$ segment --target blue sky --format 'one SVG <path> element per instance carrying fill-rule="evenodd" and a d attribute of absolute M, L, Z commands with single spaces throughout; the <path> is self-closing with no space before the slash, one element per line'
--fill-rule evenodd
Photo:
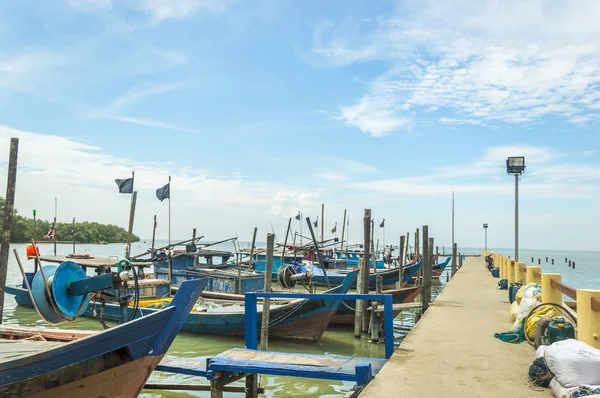
<path fill-rule="evenodd" d="M 300 210 L 314 218 L 326 204 L 326 231 L 341 223 L 344 208 L 350 212 L 352 240 L 359 240 L 362 209 L 371 207 L 378 222 L 385 216 L 387 243 L 397 241 L 399 235 L 427 223 L 440 246 L 450 244 L 452 190 L 456 195 L 456 238 L 461 246 L 482 246 L 482 222 L 490 223 L 490 246 L 511 247 L 513 242 L 513 180 L 505 173 L 504 160 L 511 155 L 525 155 L 528 167 L 521 184 L 521 247 L 534 248 L 600 249 L 596 239 L 600 171 L 597 132 L 600 114 L 600 27 L 595 20 L 600 4 L 594 0 L 541 2 L 537 1 L 374 1 L 82 0 L 30 1 L 0 3 L 0 160 L 5 171 L 10 136 L 22 138 L 16 206 L 24 213 L 35 207 L 45 219 L 52 217 L 54 196 L 59 198 L 59 218 L 91 219 L 126 226 L 129 197 L 117 194 L 113 179 L 126 177 L 134 168 L 139 199 L 135 232 L 150 237 L 153 213 L 159 216 L 158 237 L 166 237 L 167 204 L 158 202 L 153 193 L 172 175 L 173 237 L 186 237 L 193 226 L 213 240 L 236 234 L 247 241 L 254 226 L 265 236 L 272 222 L 281 239 L 287 220 Z"/>

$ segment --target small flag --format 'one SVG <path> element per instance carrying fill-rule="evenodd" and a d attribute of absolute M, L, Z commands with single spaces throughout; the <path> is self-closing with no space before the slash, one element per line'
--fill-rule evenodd
<path fill-rule="evenodd" d="M 337 221 L 331 231 L 332 234 L 336 233 L 337 227 Z"/>
<path fill-rule="evenodd" d="M 381 228 L 385 227 L 384 226 L 385 220 L 384 218 L 380 225 Z"/>
<path fill-rule="evenodd" d="M 55 237 L 55 227 L 56 226 L 52 225 L 49 230 L 48 233 L 43 236 L 42 239 L 50 239 Z"/>
<path fill-rule="evenodd" d="M 157 198 L 162 202 L 165 199 L 170 199 L 170 183 L 169 183 L 164 186 L 158 189 L 157 188 L 156 194 Z"/>
<path fill-rule="evenodd" d="M 134 178 L 132 177 L 133 178 L 121 179 L 115 179 L 115 181 L 119 189 L 119 193 L 133 193 L 133 188 Z"/>
<path fill-rule="evenodd" d="M 300 220 L 301 219 L 301 215 L 300 210 L 295 218 L 296 220 Z"/>
<path fill-rule="evenodd" d="M 316 229 L 318 226 L 318 216 L 317 218 L 313 224 Z"/>

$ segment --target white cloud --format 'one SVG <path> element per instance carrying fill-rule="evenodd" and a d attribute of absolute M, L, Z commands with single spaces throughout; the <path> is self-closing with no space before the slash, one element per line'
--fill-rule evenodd
<path fill-rule="evenodd" d="M 600 15 L 600 3 L 594 0 L 569 1 L 559 0 L 548 4 L 537 1 L 509 0 L 501 2 L 494 0 L 425 0 L 402 2 L 392 16 L 379 19 L 379 23 L 366 23 L 344 20 L 336 25 L 329 23 L 316 29 L 312 54 L 331 66 L 339 66 L 361 61 L 380 60 L 391 65 L 389 69 L 371 83 L 365 96 L 355 105 L 342 108 L 341 119 L 373 135 L 379 135 L 407 126 L 396 121 L 407 118 L 405 110 L 424 111 L 440 108 L 455 112 L 457 116 L 448 120 L 481 121 L 496 121 L 519 123 L 535 121 L 547 115 L 556 115 L 575 124 L 596 120 L 587 114 L 596 108 L 600 82 L 600 26 L 592 15 Z M 376 106 L 366 107 L 364 103 L 370 98 L 383 98 Z"/>
<path fill-rule="evenodd" d="M 377 137 L 383 136 L 398 129 L 410 126 L 411 122 L 409 118 L 399 116 L 394 108 L 394 105 L 389 98 L 383 97 L 378 98 L 366 95 L 357 104 L 341 108 L 338 119 L 344 120 L 346 124 L 357 127 L 364 133 Z"/>
<path fill-rule="evenodd" d="M 50 219 L 53 212 L 53 197 L 59 197 L 59 219 L 65 220 L 75 216 L 78 220 L 89 220 L 126 226 L 129 196 L 118 194 L 114 179 L 127 177 L 135 170 L 135 188 L 138 192 L 138 203 L 135 232 L 143 237 L 151 236 L 153 214 L 159 214 L 159 237 L 166 237 L 166 219 L 167 205 L 156 201 L 155 190 L 167 181 L 168 175 L 172 175 L 173 235 L 177 237 L 187 236 L 193 227 L 200 227 L 201 233 L 232 236 L 235 231 L 250 233 L 251 229 L 258 224 L 264 232 L 268 230 L 268 217 L 275 215 L 294 216 L 298 208 L 320 210 L 319 191 L 307 189 L 296 182 L 290 184 L 246 179 L 236 174 L 228 176 L 218 175 L 197 168 L 181 167 L 156 161 L 144 162 L 113 156 L 100 147 L 75 141 L 65 137 L 27 132 L 0 125 L 0 148 L 7 148 L 11 137 L 19 137 L 18 175 L 16 189 L 16 207 L 23 213 L 29 213 L 29 209 L 36 208 L 41 219 Z M 8 150 L 0 152 L 0 186 L 5 186 Z"/>
<path fill-rule="evenodd" d="M 590 157 L 596 154 L 597 151 L 593 150 L 587 150 L 589 151 L 585 151 L 581 154 L 585 157 Z"/>

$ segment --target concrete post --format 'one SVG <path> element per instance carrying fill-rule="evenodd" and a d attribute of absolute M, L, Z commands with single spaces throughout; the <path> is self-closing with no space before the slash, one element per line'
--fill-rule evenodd
<path fill-rule="evenodd" d="M 579 340 L 595 348 L 600 349 L 600 312 L 596 311 L 592 308 L 591 299 L 594 298 L 600 299 L 600 290 L 582 289 L 577 289 L 577 304 L 578 326 L 578 331 L 577 336 Z"/>
<path fill-rule="evenodd" d="M 515 278 L 514 261 L 510 259 L 508 259 L 507 264 L 507 278 L 508 286 L 510 286 L 510 284 L 515 282 Z"/>
<path fill-rule="evenodd" d="M 527 284 L 532 283 L 536 283 L 541 285 L 541 279 L 535 275 L 534 276 L 534 271 L 541 272 L 541 267 L 539 266 L 528 266 L 527 269 L 527 275 L 526 280 L 527 278 Z"/>
<path fill-rule="evenodd" d="M 526 284 L 527 277 L 526 270 L 525 271 L 521 270 L 521 267 L 526 267 L 526 263 L 524 262 L 517 262 L 515 266 L 515 281 L 518 282 L 522 284 Z"/>
<path fill-rule="evenodd" d="M 551 273 L 543 273 L 541 277 L 542 295 L 542 303 L 552 303 L 562 305 L 562 292 L 553 288 L 551 282 L 553 280 L 560 282 L 562 281 L 561 274 Z"/>

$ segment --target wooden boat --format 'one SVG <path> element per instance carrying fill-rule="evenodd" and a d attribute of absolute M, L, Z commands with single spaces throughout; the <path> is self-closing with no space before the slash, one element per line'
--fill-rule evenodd
<path fill-rule="evenodd" d="M 329 324 L 342 300 L 312 300 L 298 299 L 283 304 L 275 303 L 271 305 L 269 316 L 270 321 L 269 334 L 270 338 L 303 339 L 313 341 L 318 341 Z M 191 311 L 184 324 L 182 330 L 195 333 L 240 336 L 244 335 L 245 324 L 244 319 L 245 309 L 243 303 L 227 302 L 218 302 L 219 307 L 210 306 L 216 302 L 207 301 L 208 308 L 202 308 L 198 305 Z M 15 296 L 17 303 L 24 306 L 33 307 L 26 289 L 20 287 L 6 286 L 6 292 Z M 118 320 L 121 316 L 119 304 L 105 303 L 101 316 L 103 320 Z M 342 280 L 342 284 L 328 291 L 330 293 L 347 293 L 351 284 L 356 280 L 357 271 L 352 271 Z M 144 307 L 141 301 L 142 307 L 135 313 L 135 317 L 140 317 L 160 311 L 159 309 Z M 98 313 L 101 309 L 90 306 L 81 316 L 94 317 L 94 312 Z M 259 329 L 262 317 L 262 305 L 258 305 L 258 327 Z M 163 299 L 145 303 L 151 305 L 160 302 L 167 306 L 169 299 Z M 128 315 L 133 315 L 133 307 L 128 306 Z"/>
<path fill-rule="evenodd" d="M 332 324 L 345 325 L 353 325 L 355 321 L 355 315 L 356 301 L 343 301 L 338 310 L 331 321 Z M 394 304 L 408 303 L 413 301 L 421 291 L 421 286 L 413 286 L 397 289 L 383 290 L 382 293 L 392 295 Z M 394 310 L 394 318 L 399 314 L 400 310 Z"/>
<path fill-rule="evenodd" d="M 182 285 L 178 293 L 167 308 L 153 312 L 134 320 L 97 333 L 65 330 L 39 331 L 35 329 L 0 326 L 0 397 L 63 398 L 97 397 L 110 398 L 138 396 L 152 372 L 167 351 L 200 293 L 198 282 L 191 281 Z"/>
<path fill-rule="evenodd" d="M 378 275 L 383 279 L 383 289 L 392 289 L 396 288 L 396 283 L 400 280 L 398 268 L 390 268 L 374 273 L 372 269 L 369 278 L 369 288 L 374 289 L 376 288 Z M 402 286 L 406 285 L 416 274 L 419 269 L 422 265 L 422 261 L 417 262 L 419 263 L 405 266 L 403 269 Z M 335 271 L 327 271 L 327 278 L 331 285 L 339 284 L 349 270 L 337 270 Z M 326 285 L 326 279 L 322 270 L 316 266 L 312 266 L 312 270 L 313 276 L 312 280 L 315 285 Z M 306 268 L 304 265 L 301 271 L 306 272 Z M 356 284 L 353 284 L 352 288 L 356 288 Z"/>

